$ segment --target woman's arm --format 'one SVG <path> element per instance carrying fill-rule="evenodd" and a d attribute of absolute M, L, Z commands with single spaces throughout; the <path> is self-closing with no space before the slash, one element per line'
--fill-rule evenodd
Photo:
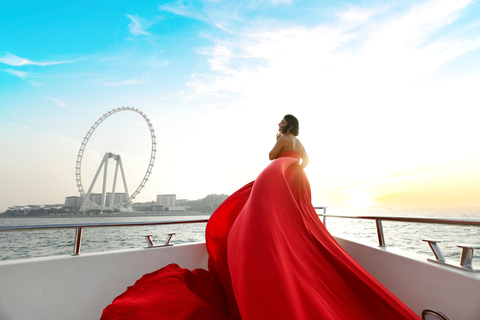
<path fill-rule="evenodd" d="M 276 159 L 277 157 L 283 149 L 287 144 L 288 142 L 288 138 L 282 136 L 280 137 L 277 136 L 277 141 L 275 145 L 269 154 L 269 159 L 272 160 Z"/>
<path fill-rule="evenodd" d="M 304 147 L 302 145 L 301 156 L 302 161 L 301 166 L 304 170 L 305 168 L 309 163 L 309 158 Z"/>

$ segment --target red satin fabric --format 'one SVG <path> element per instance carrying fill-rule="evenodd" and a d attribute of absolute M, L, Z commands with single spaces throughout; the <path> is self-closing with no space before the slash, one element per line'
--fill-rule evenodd
<path fill-rule="evenodd" d="M 226 319 L 234 320 L 271 319 L 369 319 L 420 319 L 416 315 L 353 260 L 338 244 L 323 226 L 311 204 L 311 195 L 309 182 L 303 170 L 298 163 L 300 152 L 290 151 L 281 153 L 279 158 L 271 162 L 255 181 L 248 184 L 229 197 L 210 217 L 206 230 L 206 243 L 209 256 L 208 271 L 200 269 L 190 271 L 173 264 L 144 276 L 104 310 L 101 320 L 126 319 Z"/>

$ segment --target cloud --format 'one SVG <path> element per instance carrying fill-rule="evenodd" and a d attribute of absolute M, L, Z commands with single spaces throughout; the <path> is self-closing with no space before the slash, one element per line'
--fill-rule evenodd
<path fill-rule="evenodd" d="M 199 52 L 209 60 L 210 72 L 193 75 L 188 85 L 194 90 L 194 98 L 231 96 L 231 104 L 240 105 L 245 114 L 254 113 L 258 119 L 269 122 L 273 114 L 295 113 L 302 121 L 302 140 L 309 149 L 311 159 L 317 158 L 327 170 L 313 167 L 308 170 L 325 179 L 342 176 L 367 177 L 371 179 L 383 176 L 392 170 L 401 170 L 422 165 L 440 163 L 452 158 L 480 152 L 474 139 L 479 133 L 475 133 L 476 91 L 473 87 L 480 77 L 479 71 L 471 69 L 467 75 L 457 72 L 450 78 L 448 65 L 462 67 L 462 54 L 480 48 L 478 32 L 467 38 L 461 12 L 468 7 L 469 2 L 430 1 L 401 11 L 381 5 L 381 17 L 371 14 L 358 14 L 356 18 L 348 7 L 346 11 L 356 23 L 344 23 L 345 15 L 339 12 L 337 21 L 324 23 L 311 27 L 300 26 L 239 34 L 235 40 L 217 40 L 214 45 Z M 366 12 L 378 12 L 373 7 Z M 450 32 L 441 32 L 448 26 Z M 446 149 L 456 151 L 446 153 Z"/>
<path fill-rule="evenodd" d="M 62 102 L 61 100 L 54 98 L 47 98 L 52 101 L 58 106 L 62 108 L 66 106 L 66 103 Z"/>
<path fill-rule="evenodd" d="M 160 10 L 172 13 L 176 15 L 184 16 L 195 19 L 199 20 L 206 21 L 206 19 L 205 15 L 199 13 L 199 11 L 195 10 L 192 8 L 187 7 L 183 4 L 181 0 L 180 0 L 175 3 L 171 3 L 163 5 L 159 5 L 158 7 Z"/>
<path fill-rule="evenodd" d="M 222 2 L 220 9 L 216 1 L 207 1 L 200 4 L 189 4 L 185 5 L 182 0 L 178 0 L 177 2 L 173 2 L 158 6 L 159 9 L 163 11 L 172 13 L 172 14 L 204 22 L 214 26 L 229 33 L 234 33 L 226 26 L 240 19 L 240 7 L 236 7 L 234 3 L 232 6 L 229 2 Z M 284 2 L 280 0 L 279 2 Z"/>
<path fill-rule="evenodd" d="M 170 65 L 170 62 L 167 60 L 160 59 L 159 56 L 161 57 L 162 56 L 162 52 L 156 52 L 149 60 L 149 66 L 156 68 L 166 67 Z"/>
<path fill-rule="evenodd" d="M 294 1 L 292 0 L 271 0 L 271 2 L 273 5 L 284 4 L 290 4 Z"/>
<path fill-rule="evenodd" d="M 128 24 L 128 29 L 132 34 L 136 36 L 145 35 L 149 35 L 149 32 L 146 31 L 147 28 L 151 26 L 152 23 L 151 23 L 147 20 L 139 17 L 135 15 L 126 14 L 126 15 L 131 21 L 129 25 Z"/>
<path fill-rule="evenodd" d="M 9 53 L 3 53 L 5 54 L 0 54 L 0 63 L 2 63 L 13 66 L 35 65 L 42 66 L 55 65 L 67 63 L 70 63 L 78 61 L 78 59 L 76 60 L 55 61 L 43 62 L 37 62 L 33 61 L 23 58 L 17 56 Z"/>
<path fill-rule="evenodd" d="M 355 23 L 360 23 L 364 22 L 368 19 L 374 15 L 383 11 L 387 8 L 363 8 L 356 6 L 351 6 L 348 10 L 340 12 L 339 12 L 337 16 L 342 20 L 346 22 Z"/>
<path fill-rule="evenodd" d="M 396 11 L 387 18 L 383 14 L 382 19 L 374 20 L 374 13 L 386 10 L 384 6 L 380 8 L 351 8 L 338 14 L 339 20 L 336 24 L 323 24 L 312 27 L 293 27 L 267 32 L 240 34 L 236 41 L 218 40 L 215 46 L 202 51 L 207 57 L 213 74 L 206 77 L 198 77 L 190 83 L 209 92 L 224 91 L 255 93 L 268 87 L 275 87 L 285 94 L 289 92 L 313 95 L 318 89 L 332 87 L 336 95 L 340 88 L 351 87 L 360 94 L 362 90 L 367 93 L 377 86 L 377 92 L 386 87 L 390 88 L 424 78 L 446 63 L 455 59 L 464 53 L 480 47 L 480 37 L 469 39 L 443 37 L 438 34 L 445 26 L 451 24 L 468 5 L 470 1 L 441 1 L 428 2 L 414 7 L 400 15 Z M 345 19 L 359 23 L 375 25 L 368 28 L 358 28 L 358 24 L 352 25 L 343 23 Z M 209 79 L 200 83 L 197 79 Z"/>
<path fill-rule="evenodd" d="M 123 81 L 106 83 L 105 85 L 108 86 L 121 86 L 139 84 L 145 84 L 150 82 L 147 80 L 143 80 L 131 79 L 129 80 L 125 80 Z"/>
<path fill-rule="evenodd" d="M 10 69 L 4 69 L 3 71 L 19 77 L 22 79 L 25 79 L 29 74 L 28 72 L 16 70 Z"/>

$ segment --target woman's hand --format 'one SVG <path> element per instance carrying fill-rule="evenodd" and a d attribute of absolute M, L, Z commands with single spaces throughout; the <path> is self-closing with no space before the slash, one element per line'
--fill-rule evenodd
<path fill-rule="evenodd" d="M 277 141 L 275 144 L 275 145 L 269 154 L 269 159 L 272 160 L 276 159 L 279 154 L 285 147 L 287 142 L 289 142 L 290 141 L 286 138 L 281 139 L 283 135 L 281 132 L 278 132 L 276 138 L 277 136 Z"/>

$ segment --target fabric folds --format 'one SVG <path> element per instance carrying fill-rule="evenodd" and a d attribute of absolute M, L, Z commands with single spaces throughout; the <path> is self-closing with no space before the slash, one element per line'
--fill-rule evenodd
<path fill-rule="evenodd" d="M 275 319 L 369 319 L 418 319 L 420 318 L 369 274 L 342 249 L 321 223 L 311 203 L 310 185 L 304 171 L 299 164 L 299 152 L 282 152 L 281 157 L 271 162 L 255 181 L 244 186 L 223 202 L 210 218 L 206 228 L 206 244 L 209 255 L 208 270 L 197 269 L 190 271 L 173 264 L 144 276 L 113 301 L 103 312 L 102 320 L 125 319 L 228 319 L 232 320 Z"/>

